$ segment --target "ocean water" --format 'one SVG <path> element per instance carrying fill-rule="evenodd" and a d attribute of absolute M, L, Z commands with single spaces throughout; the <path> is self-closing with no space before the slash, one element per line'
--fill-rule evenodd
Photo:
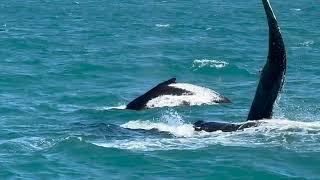
<path fill-rule="evenodd" d="M 24 0 L 9 0 L 0 2 L 0 179 L 320 179 L 320 69 L 319 0 L 271 1 L 281 27 L 287 50 L 288 66 L 285 86 L 275 106 L 273 119 L 258 127 L 230 133 L 220 132 L 207 133 L 193 131 L 192 123 L 198 120 L 230 122 L 241 122 L 246 119 L 259 78 L 259 71 L 266 61 L 268 41 L 266 18 L 260 0 L 214 0 L 185 1 L 157 0 L 144 1 L 134 0 Z M 213 89 L 232 100 L 233 104 L 157 108 L 138 112 L 121 109 L 129 102 L 155 85 L 174 76 L 178 82 L 194 84 Z"/>

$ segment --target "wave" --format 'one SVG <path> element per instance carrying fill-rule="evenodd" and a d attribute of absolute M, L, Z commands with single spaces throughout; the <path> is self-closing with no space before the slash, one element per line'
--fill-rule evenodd
<path fill-rule="evenodd" d="M 217 131 L 215 132 L 195 131 L 192 123 L 186 122 L 178 112 L 172 109 L 168 109 L 163 112 L 160 118 L 151 120 L 133 120 L 119 125 L 99 123 L 89 124 L 72 125 L 73 128 L 67 130 L 65 136 L 59 138 L 27 137 L 23 137 L 5 141 L 0 141 L 0 149 L 19 149 L 23 152 L 38 151 L 45 149 L 55 149 L 64 148 L 67 146 L 71 148 L 79 143 L 84 144 L 98 146 L 108 148 L 112 148 L 136 151 L 188 150 L 200 149 L 218 145 L 229 146 L 255 148 L 283 148 L 299 152 L 320 152 L 320 122 L 312 122 L 294 121 L 286 119 L 279 119 L 263 120 L 259 126 L 233 132 L 227 132 Z"/>
<path fill-rule="evenodd" d="M 142 137 L 130 139 L 113 140 L 108 142 L 91 142 L 95 145 L 110 148 L 114 148 L 145 151 L 182 149 L 196 149 L 208 147 L 214 145 L 232 146 L 253 147 L 263 147 L 278 146 L 298 151 L 320 151 L 320 122 L 303 122 L 280 119 L 273 119 L 271 120 L 264 120 L 261 126 L 246 129 L 234 132 L 226 132 L 218 131 L 209 133 L 202 131 L 200 132 L 194 131 L 192 124 L 187 123 L 179 124 L 172 124 L 160 122 L 142 121 L 131 121 L 120 126 L 129 129 L 135 129 L 151 130 L 156 129 L 160 131 L 167 132 L 174 136 L 169 138 Z"/>
<path fill-rule="evenodd" d="M 1 141 L 0 142 L 0 149 L 5 149 L 10 151 L 25 152 L 33 152 L 41 150 L 50 148 L 54 146 L 55 144 L 59 142 L 59 140 L 52 139 L 40 137 L 20 137 L 22 138 L 17 138 L 9 140 Z"/>
<path fill-rule="evenodd" d="M 121 126 L 121 127 L 129 129 L 138 129 L 149 130 L 156 129 L 163 132 L 168 132 L 173 135 L 177 137 L 192 137 L 194 132 L 193 129 L 193 125 L 191 124 L 185 124 L 174 126 L 176 125 L 171 125 L 163 123 L 157 123 L 149 121 L 129 121 L 129 122 L 122 125 Z"/>

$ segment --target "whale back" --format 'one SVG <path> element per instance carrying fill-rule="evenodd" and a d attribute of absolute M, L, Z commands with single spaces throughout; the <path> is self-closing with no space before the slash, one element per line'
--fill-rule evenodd
<path fill-rule="evenodd" d="M 176 78 L 172 78 L 159 84 L 141 96 L 140 96 L 129 103 L 126 107 L 126 109 L 137 110 L 141 110 L 145 108 L 148 101 L 159 96 L 166 95 L 177 95 L 188 94 L 192 94 L 192 92 L 182 89 L 171 86 L 168 85 L 173 84 L 177 83 L 176 82 Z"/>
<path fill-rule="evenodd" d="M 283 85 L 285 77 L 287 60 L 286 57 L 286 52 L 284 43 L 278 23 L 276 18 L 271 7 L 269 0 L 262 0 L 266 15 L 269 29 L 269 50 L 266 64 L 264 65 L 254 99 L 251 106 L 247 119 L 247 120 L 251 120 L 270 119 L 272 116 L 273 106 Z"/>

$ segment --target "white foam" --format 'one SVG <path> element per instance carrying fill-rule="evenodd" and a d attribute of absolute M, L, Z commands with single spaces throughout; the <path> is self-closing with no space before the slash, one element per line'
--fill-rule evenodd
<path fill-rule="evenodd" d="M 301 9 L 299 8 L 292 8 L 289 10 L 294 11 L 301 11 Z"/>
<path fill-rule="evenodd" d="M 18 148 L 18 149 L 24 151 L 37 151 L 45 149 L 50 148 L 56 144 L 58 140 L 53 139 L 49 139 L 41 137 L 22 137 L 20 138 L 12 139 L 8 140 L 0 141 L 0 145 L 5 144 L 11 144 L 19 147 Z"/>
<path fill-rule="evenodd" d="M 192 95 L 188 94 L 179 95 L 164 95 L 150 100 L 146 105 L 148 108 L 163 107 L 171 107 L 183 105 L 201 105 L 205 104 L 209 105 L 216 104 L 216 102 L 222 100 L 222 96 L 218 93 L 210 89 L 203 87 L 190 84 L 182 83 L 177 83 L 173 84 L 168 85 L 174 87 L 175 87 L 189 91 L 193 93 Z"/>
<path fill-rule="evenodd" d="M 172 110 L 166 110 L 161 116 L 158 120 L 160 122 L 142 121 L 129 121 L 129 122 L 122 125 L 121 126 L 121 127 L 129 129 L 142 129 L 147 130 L 156 129 L 160 131 L 167 132 L 168 132 L 177 137 L 189 137 L 193 136 L 193 125 L 184 123 L 183 117 L 176 111 L 171 109 Z"/>
<path fill-rule="evenodd" d="M 299 122 L 295 121 L 274 119 L 275 120 L 265 120 L 264 123 L 257 127 L 248 128 L 241 131 L 231 132 L 224 132 L 218 131 L 209 133 L 207 132 L 200 132 L 194 131 L 191 124 L 173 125 L 169 125 L 162 122 L 158 123 L 147 121 L 131 121 L 120 126 L 131 129 L 145 129 L 147 130 L 155 128 L 161 131 L 169 132 L 174 135 L 172 138 L 139 137 L 131 139 L 115 140 L 108 142 L 93 142 L 93 144 L 104 147 L 144 151 L 181 149 L 198 149 L 218 144 L 225 146 L 257 147 L 268 147 L 281 146 L 281 147 L 297 151 L 309 151 L 320 152 L 320 122 Z"/>
<path fill-rule="evenodd" d="M 183 125 L 184 123 L 183 117 L 176 111 L 172 109 L 170 109 L 166 110 L 166 111 L 162 113 L 161 117 L 159 119 L 160 122 L 164 122 L 168 124 L 169 125 L 175 125 L 175 126 L 179 125 Z"/>
<path fill-rule="evenodd" d="M 193 61 L 192 68 L 194 68 L 194 70 L 197 70 L 204 67 L 207 67 L 220 69 L 226 67 L 229 63 L 224 61 L 218 60 L 202 59 L 197 59 Z"/>
<path fill-rule="evenodd" d="M 113 106 L 109 107 L 110 106 L 104 107 L 100 107 L 96 109 L 98 110 L 103 110 L 101 111 L 106 110 L 121 110 L 126 108 L 126 105 L 121 105 L 117 106 Z"/>
<path fill-rule="evenodd" d="M 171 25 L 169 24 L 157 24 L 154 26 L 159 27 L 169 27 Z"/>
<path fill-rule="evenodd" d="M 131 129 L 142 129 L 147 130 L 156 129 L 160 131 L 167 132 L 171 133 L 172 134 L 177 137 L 191 137 L 194 135 L 193 126 L 192 124 L 173 125 L 169 125 L 164 123 L 156 123 L 148 121 L 129 121 L 129 122 L 122 125 L 121 126 L 121 127 Z"/>
<path fill-rule="evenodd" d="M 314 44 L 314 41 L 310 40 L 306 40 L 308 41 L 304 41 L 303 43 L 298 43 L 301 45 L 306 47 L 310 47 L 309 46 Z"/>

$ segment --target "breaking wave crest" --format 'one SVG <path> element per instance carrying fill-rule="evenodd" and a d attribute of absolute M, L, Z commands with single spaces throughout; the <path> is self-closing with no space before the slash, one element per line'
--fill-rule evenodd
<path fill-rule="evenodd" d="M 278 147 L 287 149 L 298 152 L 320 152 L 320 122 L 310 122 L 292 121 L 284 119 L 280 119 L 264 120 L 260 126 L 246 129 L 234 132 L 224 132 L 218 131 L 209 133 L 202 131 L 194 131 L 192 123 L 184 122 L 180 115 L 176 112 L 171 111 L 159 119 L 159 122 L 145 121 L 140 120 L 136 121 L 130 121 L 119 126 L 116 130 L 127 129 L 125 136 L 109 139 L 108 138 L 90 139 L 91 136 L 74 135 L 62 138 L 42 138 L 38 137 L 28 138 L 19 138 L 0 142 L 0 147 L 8 149 L 19 147 L 21 152 L 40 151 L 44 149 L 58 148 L 67 144 L 71 144 L 75 142 L 94 145 L 107 148 L 114 148 L 127 150 L 140 151 L 175 150 L 189 150 L 205 148 L 216 145 L 242 147 L 259 148 L 269 148 Z M 139 130 L 149 131 L 151 132 L 136 136 L 135 133 L 130 134 L 130 130 L 134 131 Z M 158 131 L 170 134 L 170 136 L 159 135 Z M 109 129 L 106 133 L 112 133 Z"/>
<path fill-rule="evenodd" d="M 122 125 L 121 126 L 121 127 L 129 129 L 140 129 L 149 130 L 156 129 L 159 131 L 164 132 L 168 132 L 173 135 L 177 137 L 192 137 L 194 134 L 193 128 L 192 124 L 171 125 L 164 123 L 160 123 L 162 122 L 157 123 L 149 121 L 129 121 L 129 122 Z"/>
<path fill-rule="evenodd" d="M 271 120 L 264 120 L 262 125 L 256 127 L 234 132 L 224 132 L 218 131 L 209 133 L 202 131 L 200 132 L 194 131 L 193 127 L 191 123 L 171 123 L 144 121 L 131 121 L 120 126 L 129 129 L 137 129 L 150 130 L 155 129 L 172 134 L 172 137 L 161 137 L 157 138 L 153 137 L 141 137 L 129 139 L 115 140 L 108 142 L 94 142 L 95 145 L 110 148 L 114 148 L 147 151 L 162 150 L 185 149 L 196 149 L 208 147 L 214 145 L 232 146 L 253 147 L 271 147 L 278 146 L 298 151 L 313 151 L 320 152 L 320 122 L 302 122 L 279 119 L 275 119 Z"/>

